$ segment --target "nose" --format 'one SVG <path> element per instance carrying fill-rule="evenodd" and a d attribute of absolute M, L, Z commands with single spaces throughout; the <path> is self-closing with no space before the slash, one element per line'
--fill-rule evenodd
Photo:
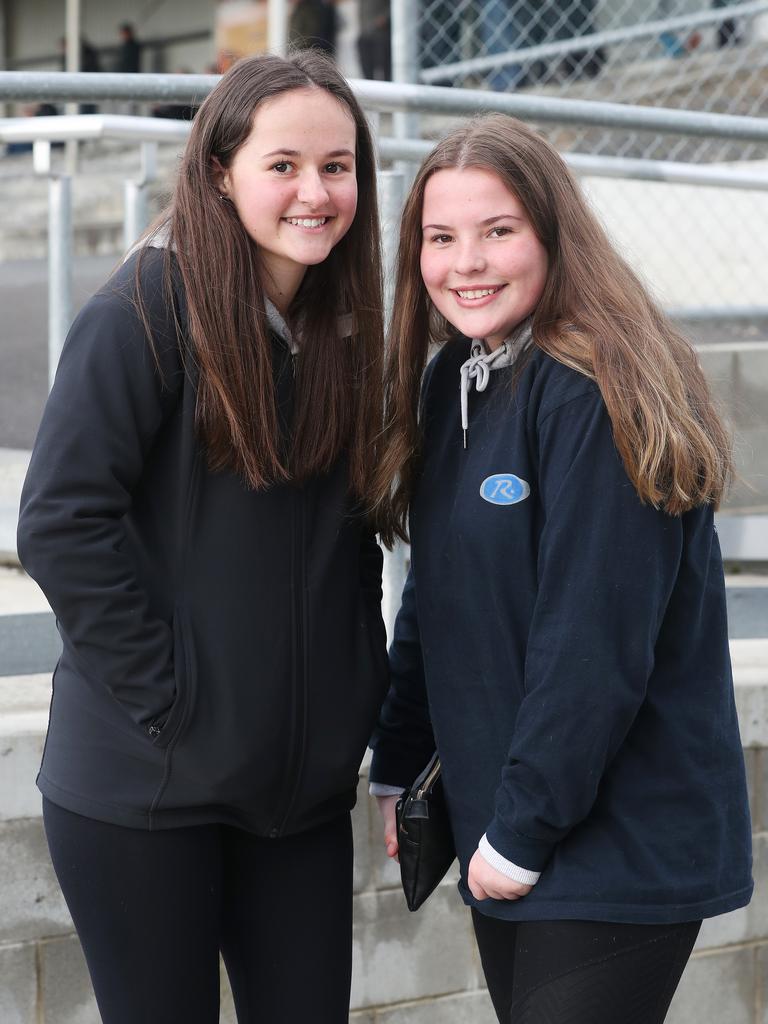
<path fill-rule="evenodd" d="M 297 197 L 298 201 L 306 205 L 312 209 L 317 209 L 327 202 L 328 198 L 328 192 L 323 183 L 319 175 L 316 171 L 309 171 L 302 175 L 298 186 Z"/>
<path fill-rule="evenodd" d="M 459 247 L 456 253 L 456 257 L 455 272 L 461 275 L 468 275 L 481 272 L 486 268 L 486 261 L 482 253 L 474 243 L 467 243 Z"/>

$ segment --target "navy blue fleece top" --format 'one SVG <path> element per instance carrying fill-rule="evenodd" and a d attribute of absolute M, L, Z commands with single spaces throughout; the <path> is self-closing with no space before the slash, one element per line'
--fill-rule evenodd
<path fill-rule="evenodd" d="M 603 398 L 592 381 L 534 349 L 514 388 L 511 367 L 492 372 L 486 391 L 470 394 L 467 450 L 463 449 L 459 399 L 459 369 L 470 353 L 468 340 L 450 341 L 428 368 L 424 389 L 424 459 L 411 510 L 412 565 L 391 649 L 391 686 L 373 742 L 372 781 L 408 786 L 437 744 L 461 868 L 460 890 L 465 902 L 492 916 L 516 920 L 575 919 L 659 923 L 700 919 L 744 906 L 751 896 L 751 834 L 743 759 L 732 687 L 722 566 L 711 507 L 701 507 L 677 518 L 641 503 L 620 461 Z M 513 863 L 543 873 L 529 895 L 517 901 L 475 901 L 465 884 L 468 864 L 484 832 L 495 851 Z"/>

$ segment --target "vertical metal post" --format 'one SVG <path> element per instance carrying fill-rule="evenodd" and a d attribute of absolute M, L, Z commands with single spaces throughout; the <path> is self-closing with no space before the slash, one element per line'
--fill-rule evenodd
<path fill-rule="evenodd" d="M 124 248 L 127 252 L 145 230 L 149 222 L 149 204 L 148 199 L 149 183 L 156 179 L 157 157 L 157 144 L 153 142 L 144 142 L 141 146 L 141 173 L 138 181 L 126 180 L 124 186 Z"/>
<path fill-rule="evenodd" d="M 75 72 L 80 70 L 80 55 L 81 17 L 80 0 L 66 0 L 65 23 L 66 27 L 65 40 L 65 67 L 68 72 Z M 69 175 L 77 174 L 78 153 L 79 145 L 76 139 L 66 141 L 65 154 L 66 168 Z M 79 113 L 78 103 L 66 103 L 65 108 L 66 115 L 75 115 Z"/>
<path fill-rule="evenodd" d="M 284 57 L 288 48 L 288 0 L 268 0 L 267 17 L 268 46 L 269 52 Z"/>
<path fill-rule="evenodd" d="M 421 5 L 411 0 L 391 0 L 391 30 L 392 74 L 393 82 L 414 83 L 418 81 L 419 67 L 419 9 Z M 397 138 L 420 138 L 419 116 L 414 113 L 398 111 L 393 114 L 393 135 Z M 410 169 L 408 164 L 397 163 L 397 167 L 407 174 Z"/>
<path fill-rule="evenodd" d="M 405 182 L 403 173 L 397 170 L 378 171 L 377 181 L 380 209 L 380 226 L 383 255 L 385 323 L 388 329 L 393 303 L 400 218 L 405 194 Z"/>
<path fill-rule="evenodd" d="M 377 176 L 380 206 L 380 218 L 383 255 L 385 324 L 388 330 L 393 306 L 400 218 L 405 192 L 405 182 L 403 173 L 396 171 L 380 171 Z M 388 638 L 392 640 L 395 617 L 399 608 L 403 586 L 406 578 L 409 547 L 398 542 L 392 551 L 385 551 L 383 573 L 383 599 L 382 610 Z"/>
<path fill-rule="evenodd" d="M 145 182 L 126 180 L 124 184 L 124 221 L 123 244 L 125 251 L 129 250 L 141 235 L 147 225 L 148 219 L 148 207 Z"/>
<path fill-rule="evenodd" d="M 72 318 L 72 268 L 73 246 L 71 204 L 71 179 L 67 176 L 49 178 L 49 223 L 48 227 L 49 267 L 49 327 L 48 331 L 49 351 L 48 367 L 49 387 L 52 386 L 58 362 Z"/>
<path fill-rule="evenodd" d="M 0 0 L 0 70 L 6 70 L 9 50 L 8 38 L 7 9 L 5 0 Z M 4 117 L 8 116 L 8 105 L 4 102 L 0 102 L 0 117 Z"/>

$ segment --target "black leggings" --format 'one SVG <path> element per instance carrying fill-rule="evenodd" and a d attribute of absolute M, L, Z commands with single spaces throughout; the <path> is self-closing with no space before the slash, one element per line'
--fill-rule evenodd
<path fill-rule="evenodd" d="M 44 800 L 44 822 L 53 864 L 83 947 L 104 1024 L 215 1024 L 219 1019 L 219 951 L 224 957 L 240 1024 L 347 1024 L 351 975 L 352 877 L 352 840 L 349 814 L 299 835 L 275 840 L 258 838 L 236 827 L 205 825 L 150 832 L 102 823 L 67 811 Z"/>
<path fill-rule="evenodd" d="M 662 1024 L 698 933 L 701 921 L 672 925 L 616 924 L 586 921 L 555 921 L 513 922 L 491 918 L 472 909 L 473 923 L 488 987 L 498 1019 L 507 1024 Z"/>

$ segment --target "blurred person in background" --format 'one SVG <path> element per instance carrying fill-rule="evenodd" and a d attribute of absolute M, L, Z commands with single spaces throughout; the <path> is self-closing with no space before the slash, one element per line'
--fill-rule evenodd
<path fill-rule="evenodd" d="M 115 70 L 121 73 L 138 73 L 140 69 L 141 46 L 135 37 L 133 25 L 127 21 L 120 25 L 119 32 L 121 41 L 118 52 Z"/>
<path fill-rule="evenodd" d="M 338 14 L 333 0 L 294 0 L 289 18 L 288 29 L 289 41 L 292 47 L 297 49 L 312 48 L 319 49 L 335 58 L 338 27 Z"/>
<path fill-rule="evenodd" d="M 360 30 L 357 42 L 358 53 L 363 76 L 367 79 L 391 80 L 391 23 L 390 0 L 359 0 L 359 22 Z"/>

